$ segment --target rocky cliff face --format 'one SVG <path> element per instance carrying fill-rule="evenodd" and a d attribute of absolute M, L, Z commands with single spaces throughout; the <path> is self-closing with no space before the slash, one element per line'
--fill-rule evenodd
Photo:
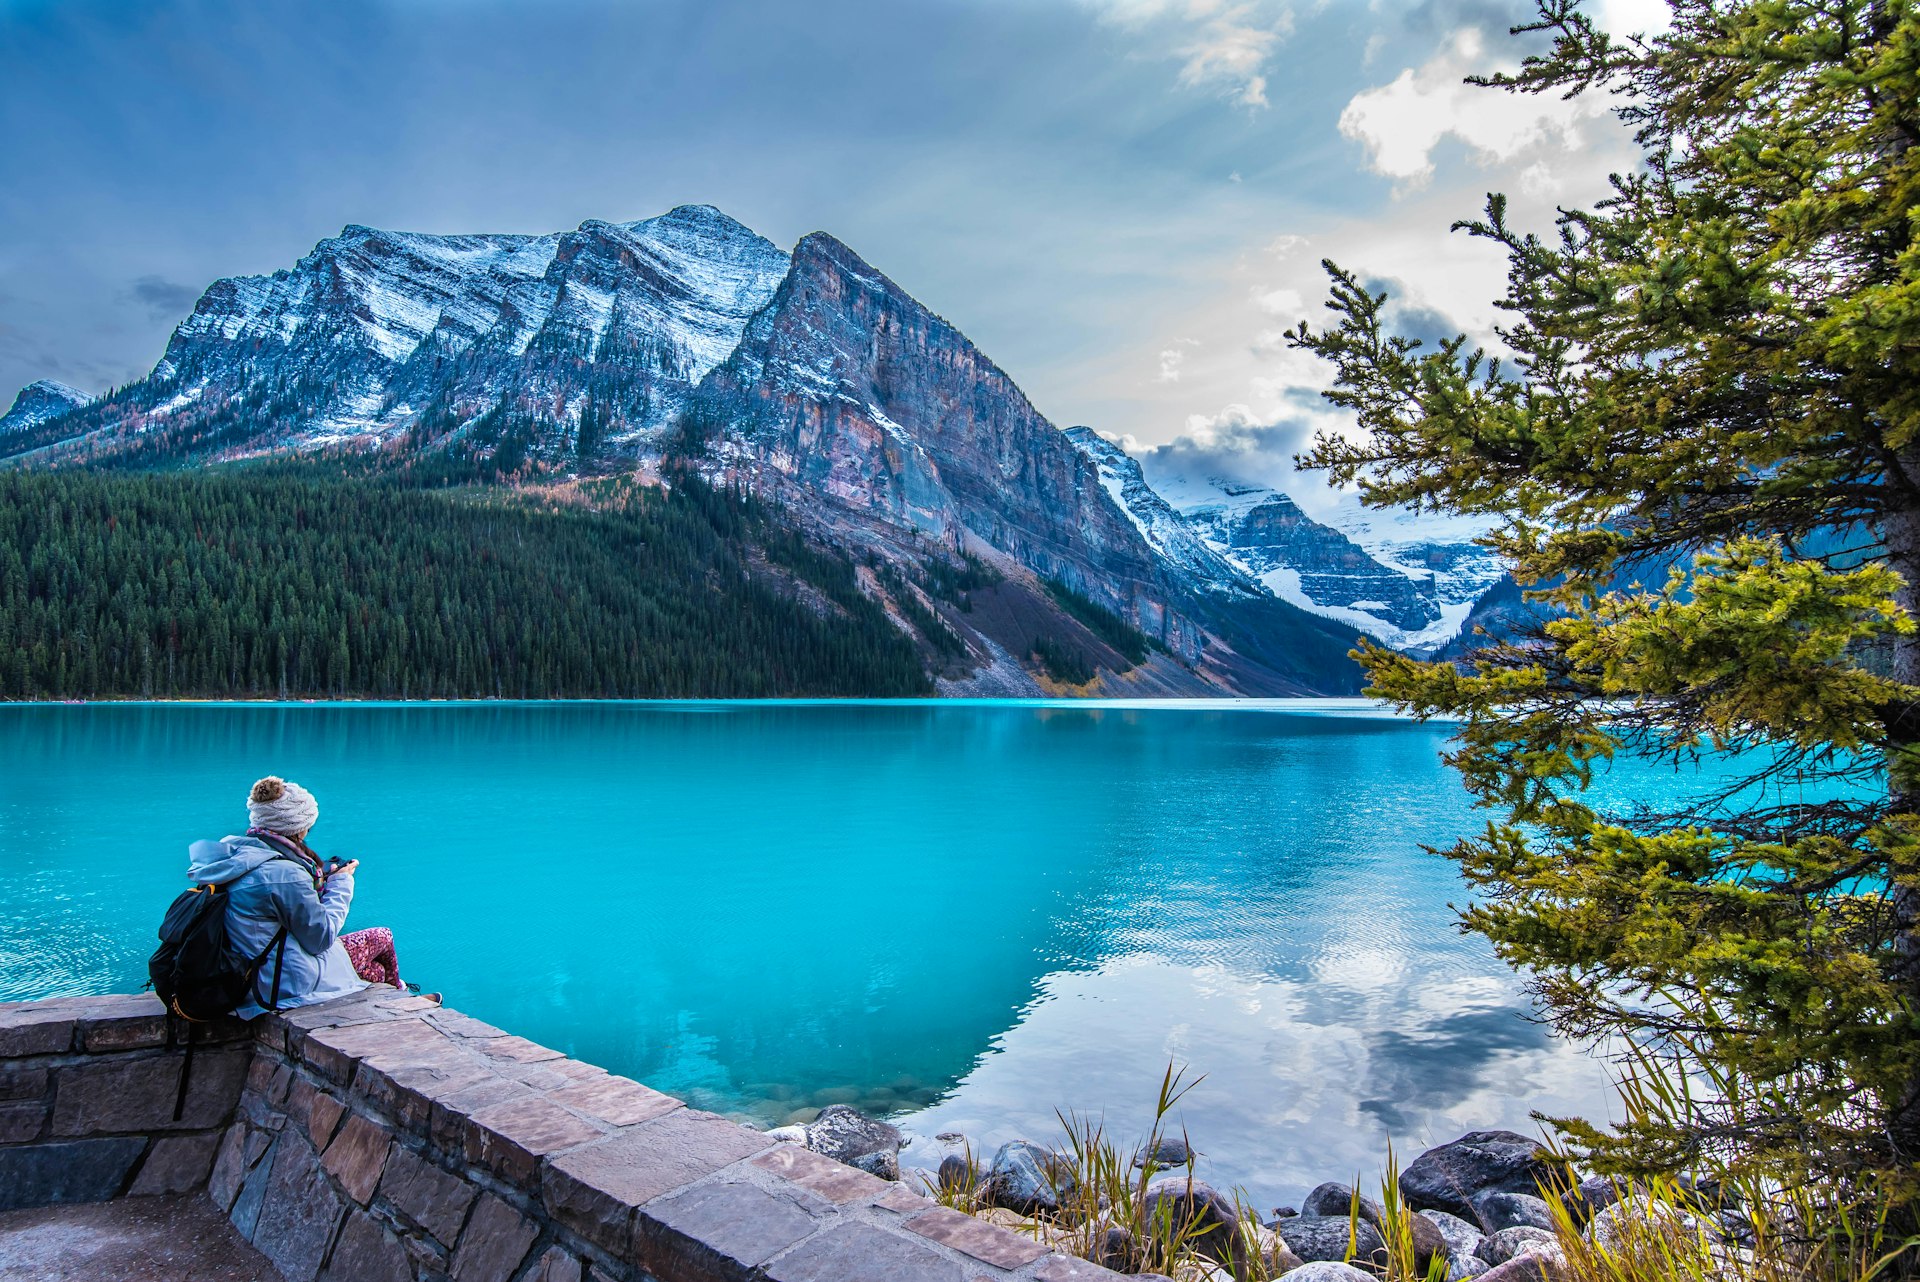
<path fill-rule="evenodd" d="M 1034 573 L 1083 593 L 1163 641 L 1191 649 L 1197 637 L 1173 616 L 1183 585 L 1108 494 L 1092 462 L 1034 408 L 1020 389 L 970 341 L 829 235 L 815 233 L 796 245 L 790 270 L 768 306 L 751 322 L 739 347 L 700 388 L 695 410 L 722 434 L 720 452 L 748 466 L 791 499 L 799 497 L 816 517 L 910 530 L 957 551 L 980 543 L 1006 554 Z"/>

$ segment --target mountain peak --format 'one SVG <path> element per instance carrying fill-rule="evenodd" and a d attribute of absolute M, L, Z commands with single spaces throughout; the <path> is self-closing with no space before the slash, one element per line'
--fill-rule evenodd
<path fill-rule="evenodd" d="M 24 430 L 52 420 L 92 403 L 95 398 L 89 394 L 57 380 L 40 379 L 21 389 L 7 413 L 0 417 L 0 434 Z"/>

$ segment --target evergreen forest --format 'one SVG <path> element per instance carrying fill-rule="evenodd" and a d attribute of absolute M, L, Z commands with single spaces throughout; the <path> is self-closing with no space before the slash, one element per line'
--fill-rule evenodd
<path fill-rule="evenodd" d="M 367 478 L 319 466 L 258 466 L 196 472 L 0 472 L 0 698 L 597 697 L 908 696 L 932 693 L 916 648 L 858 588 L 852 563 L 807 542 L 756 501 L 682 476 L 667 490 L 620 481 L 550 494 L 427 482 L 401 474 Z"/>

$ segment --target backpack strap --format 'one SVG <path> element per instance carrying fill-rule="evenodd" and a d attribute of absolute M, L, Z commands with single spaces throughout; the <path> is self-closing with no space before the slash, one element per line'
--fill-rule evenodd
<path fill-rule="evenodd" d="M 268 1011 L 277 1011 L 283 963 L 288 933 L 287 927 L 283 924 L 278 931 L 274 939 L 256 961 L 253 968 L 256 974 L 258 970 L 264 963 L 267 952 L 277 950 Z"/>
<path fill-rule="evenodd" d="M 194 1057 L 194 1021 L 185 1021 L 185 1053 L 178 1082 L 175 1104 L 172 1117 L 175 1122 L 182 1120 Z M 170 1044 L 172 1039 L 173 1016 L 171 1012 L 167 1015 Z"/>

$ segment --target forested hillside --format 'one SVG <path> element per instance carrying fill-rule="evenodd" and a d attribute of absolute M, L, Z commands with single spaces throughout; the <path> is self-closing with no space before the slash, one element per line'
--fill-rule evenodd
<path fill-rule="evenodd" d="M 918 695 L 932 692 L 915 647 L 857 587 L 852 563 L 808 545 L 751 501 L 685 480 L 669 491 L 610 481 L 590 496 L 540 497 L 498 488 L 432 488 L 404 477 L 357 478 L 317 469 L 244 469 L 205 473 L 0 472 L 0 698 L 227 697 L 748 697 L 764 695 Z"/>

